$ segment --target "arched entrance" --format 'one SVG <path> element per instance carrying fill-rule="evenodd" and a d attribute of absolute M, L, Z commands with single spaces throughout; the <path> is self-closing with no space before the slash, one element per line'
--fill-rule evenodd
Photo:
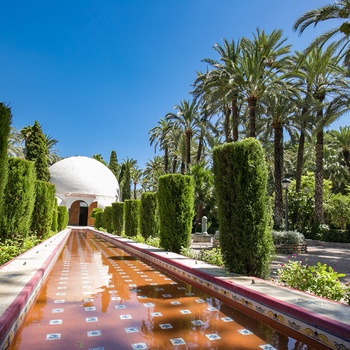
<path fill-rule="evenodd" d="M 73 202 L 69 210 L 69 225 L 76 226 L 87 226 L 88 222 L 88 204 L 84 201 L 78 200 L 74 202 Z"/>

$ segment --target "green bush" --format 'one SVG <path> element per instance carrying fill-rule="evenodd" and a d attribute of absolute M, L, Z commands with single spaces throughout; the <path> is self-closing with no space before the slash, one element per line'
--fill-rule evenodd
<path fill-rule="evenodd" d="M 45 181 L 37 180 L 35 184 L 35 203 L 32 218 L 32 222 L 31 226 L 32 232 L 36 234 L 38 238 L 45 238 L 49 236 L 51 231 L 51 226 L 53 214 L 53 210 L 55 197 L 55 185 L 51 183 Z"/>
<path fill-rule="evenodd" d="M 329 222 L 329 225 L 339 229 L 345 230 L 350 223 L 350 196 L 345 195 L 339 194 L 332 194 L 330 197 L 328 202 L 326 206 L 325 213 L 327 218 L 327 222 Z"/>
<path fill-rule="evenodd" d="M 54 202 L 52 215 L 51 230 L 53 233 L 57 233 L 58 231 L 58 207 L 57 200 L 58 199 L 54 198 Z"/>
<path fill-rule="evenodd" d="M 305 238 L 303 234 L 299 232 L 295 231 L 272 231 L 272 237 L 275 245 L 276 244 L 294 244 L 301 245 L 305 244 Z"/>
<path fill-rule="evenodd" d="M 141 196 L 140 220 L 140 231 L 143 237 L 146 239 L 151 236 L 155 237 L 159 236 L 159 223 L 158 204 L 157 193 L 153 192 L 143 192 Z"/>
<path fill-rule="evenodd" d="M 159 248 L 160 246 L 160 238 L 158 237 L 153 237 L 151 236 L 146 239 L 145 243 L 151 246 Z"/>
<path fill-rule="evenodd" d="M 12 118 L 11 109 L 0 102 L 0 218 L 2 215 L 2 210 L 4 194 L 4 189 L 6 185 L 7 181 L 8 173 L 8 146 L 11 127 Z"/>
<path fill-rule="evenodd" d="M 278 270 L 278 275 L 280 282 L 289 287 L 303 291 L 312 293 L 318 296 L 338 301 L 345 300 L 350 304 L 350 288 L 342 284 L 338 278 L 343 277 L 346 275 L 334 271 L 332 267 L 326 265 L 319 262 L 316 265 L 312 266 L 305 264 L 301 261 L 296 259 L 296 255 L 294 255 L 294 260 L 290 259 L 286 265 L 282 265 Z"/>
<path fill-rule="evenodd" d="M 103 211 L 104 213 L 103 209 L 99 208 L 96 208 L 92 211 L 94 211 L 94 226 L 97 230 L 98 229 L 104 228 L 104 222 L 103 218 L 104 216 Z M 95 209 L 99 209 L 100 210 L 95 210 Z"/>
<path fill-rule="evenodd" d="M 103 217 L 103 221 L 104 225 L 102 226 L 108 231 L 106 232 L 111 233 L 114 231 L 113 226 L 113 215 L 112 206 L 107 206 L 104 208 Z"/>
<path fill-rule="evenodd" d="M 188 247 L 190 244 L 190 239 L 192 227 L 192 223 L 194 216 L 194 188 L 193 177 L 187 175 L 175 174 L 169 174 L 159 177 L 159 190 L 158 195 L 160 226 L 160 243 L 163 248 L 174 252 L 179 253 L 182 247 Z"/>
<path fill-rule="evenodd" d="M 125 232 L 126 236 L 130 237 L 134 237 L 140 234 L 140 213 L 141 201 L 139 200 L 128 199 L 124 201 L 125 207 L 124 206 L 125 212 Z"/>
<path fill-rule="evenodd" d="M 271 262 L 274 255 L 274 247 L 271 234 L 272 226 L 272 212 L 267 190 L 267 182 L 268 174 L 264 151 L 259 141 L 255 139 L 249 138 L 239 142 L 229 143 L 215 147 L 213 151 L 213 160 L 214 182 L 218 208 L 218 215 L 220 230 L 220 244 L 225 266 L 232 272 L 264 278 L 268 276 Z"/>
<path fill-rule="evenodd" d="M 221 266 L 225 265 L 224 264 L 220 248 L 213 248 L 209 250 L 204 249 L 202 250 L 197 251 L 188 247 L 182 247 L 180 252 L 182 256 L 183 255 L 192 259 L 200 260 L 212 265 Z"/>
<path fill-rule="evenodd" d="M 66 207 L 64 206 L 59 206 L 57 207 L 58 215 L 57 221 L 58 223 L 58 230 L 59 232 L 63 230 L 67 227 L 69 218 L 68 215 L 68 211 Z"/>
<path fill-rule="evenodd" d="M 35 235 L 31 235 L 24 239 L 21 237 L 15 237 L 12 239 L 8 239 L 4 242 L 0 242 L 0 266 L 11 260 L 21 254 L 25 252 L 39 243 L 41 242 Z"/>
<path fill-rule="evenodd" d="M 124 202 L 114 202 L 116 203 L 112 203 L 112 218 L 114 231 L 117 235 L 121 235 L 123 231 L 124 223 Z"/>
<path fill-rule="evenodd" d="M 26 238 L 30 230 L 31 221 L 35 198 L 35 180 L 36 182 L 34 163 L 20 158 L 9 158 L 8 163 L 8 180 L 5 187 L 4 192 L 3 214 L 0 218 L 0 236 L 2 241 L 9 238 L 19 235 Z"/>
<path fill-rule="evenodd" d="M 350 230 L 332 229 L 329 228 L 328 225 L 321 225 L 320 229 L 321 235 L 321 240 L 329 242 L 348 243 L 350 243 Z"/>

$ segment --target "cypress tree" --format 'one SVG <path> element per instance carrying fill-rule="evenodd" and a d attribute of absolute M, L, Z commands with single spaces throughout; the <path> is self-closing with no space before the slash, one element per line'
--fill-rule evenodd
<path fill-rule="evenodd" d="M 112 206 L 106 206 L 104 209 L 103 215 L 104 227 L 107 231 L 108 233 L 112 233 L 113 231 L 113 217 Z"/>
<path fill-rule="evenodd" d="M 181 247 L 189 247 L 192 228 L 192 223 L 194 216 L 194 184 L 192 176 L 179 174 L 170 174 L 159 177 L 159 184 L 158 199 L 160 226 L 160 246 L 175 253 L 180 253 Z"/>
<path fill-rule="evenodd" d="M 141 235 L 146 239 L 151 236 L 154 237 L 159 237 L 159 224 L 158 201 L 157 192 L 143 192 L 141 195 L 140 223 Z"/>
<path fill-rule="evenodd" d="M 4 189 L 6 185 L 8 174 L 8 145 L 12 119 L 11 109 L 0 102 L 0 218 L 2 215 L 2 210 L 4 194 Z"/>
<path fill-rule="evenodd" d="M 40 125 L 36 120 L 34 124 L 35 125 L 26 127 L 21 130 L 22 135 L 25 137 L 25 158 L 34 162 L 37 175 L 37 179 L 48 182 L 50 179 L 49 167 L 48 158 L 48 149 L 46 143 L 45 138 Z"/>
<path fill-rule="evenodd" d="M 32 219 L 32 231 L 36 234 L 38 238 L 44 238 L 48 237 L 50 233 L 53 216 L 53 212 L 55 200 L 55 185 L 45 181 L 37 180 L 35 185 L 35 202 L 33 214 Z"/>
<path fill-rule="evenodd" d="M 230 271 L 246 275 L 261 277 L 267 277 L 274 251 L 271 232 L 272 226 L 272 212 L 267 190 L 268 171 L 263 149 L 259 141 L 255 139 L 249 138 L 240 142 L 228 143 L 215 147 L 213 151 L 213 164 L 215 192 L 217 197 L 218 213 L 220 232 L 220 243 L 225 265 Z"/>
<path fill-rule="evenodd" d="M 62 231 L 63 230 L 67 227 L 69 218 L 68 215 L 68 211 L 66 207 L 64 206 L 58 206 L 57 210 L 58 212 L 58 219 L 57 217 L 58 225 L 58 232 Z"/>
<path fill-rule="evenodd" d="M 119 175 L 119 166 L 118 162 L 117 155 L 116 151 L 112 150 L 110 156 L 109 164 L 108 166 L 109 168 L 115 176 L 118 181 Z"/>
<path fill-rule="evenodd" d="M 112 203 L 112 218 L 114 231 L 117 235 L 121 235 L 123 230 L 124 224 L 124 203 L 122 202 L 116 202 Z"/>
<path fill-rule="evenodd" d="M 140 208 L 141 204 L 140 200 L 136 200 L 131 199 L 124 201 L 125 205 L 124 209 L 125 211 L 125 233 L 127 237 L 137 236 L 140 232 Z"/>
<path fill-rule="evenodd" d="M 27 237 L 30 230 L 30 226 L 31 222 L 35 199 L 35 180 L 36 182 L 34 163 L 20 158 L 8 158 L 8 179 L 4 191 L 4 197 L 3 214 L 0 218 L 0 230 L 2 239 L 11 238 L 17 235 L 21 235 L 23 238 Z"/>

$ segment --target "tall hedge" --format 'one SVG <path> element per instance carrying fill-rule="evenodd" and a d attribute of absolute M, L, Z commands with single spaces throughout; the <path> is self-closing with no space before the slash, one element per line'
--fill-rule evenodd
<path fill-rule="evenodd" d="M 11 109 L 0 102 L 0 218 L 2 215 L 2 209 L 4 194 L 4 189 L 6 185 L 8 174 L 8 146 L 11 127 L 12 118 Z"/>
<path fill-rule="evenodd" d="M 154 237 L 159 237 L 159 224 L 158 201 L 157 192 L 143 192 L 141 196 L 140 220 L 140 227 L 141 235 L 146 239 L 151 236 Z"/>
<path fill-rule="evenodd" d="M 103 215 L 103 219 L 104 227 L 107 231 L 107 232 L 111 233 L 114 231 L 113 228 L 113 223 L 112 219 L 113 217 L 112 206 L 106 206 L 104 209 Z"/>
<path fill-rule="evenodd" d="M 8 158 L 8 180 L 4 189 L 4 193 L 3 214 L 0 218 L 0 225 L 1 239 L 12 238 L 17 235 L 25 237 L 29 234 L 35 199 L 35 185 L 36 177 L 34 163 L 20 158 Z"/>
<path fill-rule="evenodd" d="M 115 202 L 113 203 L 112 204 L 112 219 L 114 232 L 118 235 L 121 235 L 123 230 L 124 224 L 124 202 Z"/>
<path fill-rule="evenodd" d="M 125 205 L 124 209 L 125 211 L 125 233 L 127 237 L 137 236 L 140 232 L 140 213 L 141 201 L 139 200 L 129 199 L 124 201 Z"/>
<path fill-rule="evenodd" d="M 57 233 L 58 231 L 58 205 L 57 200 L 58 199 L 54 198 L 53 209 L 52 214 L 51 229 L 53 233 Z"/>
<path fill-rule="evenodd" d="M 97 210 L 95 211 L 94 216 L 94 227 L 97 229 L 104 228 L 103 217 L 104 219 L 104 210 L 101 208 L 96 208 L 100 210 Z"/>
<path fill-rule="evenodd" d="M 64 206 L 58 206 L 57 210 L 58 212 L 58 219 L 57 217 L 58 225 L 58 232 L 62 231 L 63 230 L 67 227 L 69 219 L 68 211 L 66 207 Z"/>
<path fill-rule="evenodd" d="M 192 228 L 192 223 L 194 216 L 194 185 L 192 176 L 177 174 L 167 174 L 169 175 L 164 175 L 159 178 L 158 205 L 159 203 L 160 233 L 160 245 L 165 249 L 178 253 L 180 252 L 182 246 L 187 248 L 190 244 L 190 240 Z"/>
<path fill-rule="evenodd" d="M 53 215 L 54 204 L 55 196 L 55 185 L 51 183 L 45 181 L 37 180 L 35 188 L 35 202 L 34 209 L 32 217 L 32 223 L 31 227 L 32 231 L 36 234 L 38 238 L 45 238 L 49 236 L 51 231 L 51 226 Z"/>
<path fill-rule="evenodd" d="M 268 274 L 274 250 L 271 232 L 272 228 L 272 213 L 267 192 L 267 184 L 268 174 L 264 151 L 259 141 L 255 139 L 249 138 L 240 142 L 225 144 L 214 148 L 213 155 L 214 184 L 217 198 L 218 212 L 220 231 L 220 242 L 225 265 L 229 270 L 237 273 L 265 278 Z"/>

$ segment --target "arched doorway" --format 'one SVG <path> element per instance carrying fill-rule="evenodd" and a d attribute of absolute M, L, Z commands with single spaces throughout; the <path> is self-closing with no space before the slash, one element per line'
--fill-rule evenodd
<path fill-rule="evenodd" d="M 88 204 L 84 201 L 78 200 L 74 202 L 73 202 L 69 210 L 69 225 L 76 226 L 87 226 L 88 222 Z"/>

